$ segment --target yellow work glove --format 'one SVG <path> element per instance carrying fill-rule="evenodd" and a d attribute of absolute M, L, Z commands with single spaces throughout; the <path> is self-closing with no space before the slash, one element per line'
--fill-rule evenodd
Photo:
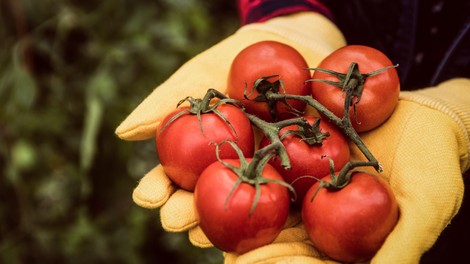
<path fill-rule="evenodd" d="M 468 138 L 470 109 L 469 90 L 469 80 L 457 80 L 432 89 L 410 93 L 402 93 L 400 102 L 393 116 L 379 128 L 362 135 L 366 144 L 384 167 L 383 175 L 389 180 L 399 203 L 401 215 L 396 228 L 390 235 L 382 248 L 373 259 L 372 263 L 418 263 L 421 256 L 433 243 L 459 209 L 463 193 L 462 171 L 468 168 Z M 292 46 L 305 56 L 309 66 L 315 67 L 325 56 L 345 44 L 342 35 L 332 23 L 317 13 L 300 13 L 272 19 L 264 23 L 244 26 L 233 35 L 188 62 L 149 95 L 116 130 L 118 137 L 127 140 L 146 140 L 154 137 L 156 128 L 165 115 L 174 109 L 178 101 L 188 95 L 201 99 L 209 87 L 224 92 L 230 63 L 238 52 L 250 44 L 264 40 L 276 40 Z M 212 246 L 198 226 L 196 213 L 193 204 L 193 193 L 176 188 L 164 173 L 161 166 L 157 166 L 141 179 L 133 194 L 134 201 L 140 206 L 151 209 L 160 208 L 161 223 L 165 230 L 175 232 L 189 231 L 190 240 L 195 246 L 206 247 Z M 324 259 L 310 243 L 301 223 L 299 215 L 293 212 L 283 230 L 274 243 L 239 256 L 225 253 L 226 263 L 270 263 L 278 261 L 285 263 L 333 263 Z M 354 160 L 363 159 L 362 155 L 352 146 Z"/>
<path fill-rule="evenodd" d="M 271 19 L 267 22 L 247 25 L 241 28 L 231 36 L 190 60 L 179 69 L 166 81 L 157 87 L 120 125 L 116 130 L 116 134 L 123 140 L 147 140 L 155 137 L 156 127 L 169 112 L 173 111 L 180 100 L 187 96 L 201 99 L 209 88 L 214 88 L 225 93 L 227 80 L 231 62 L 240 51 L 253 43 L 265 40 L 272 40 L 285 43 L 297 49 L 305 58 L 309 66 L 317 66 L 322 59 L 338 48 L 345 45 L 345 41 L 341 33 L 331 21 L 319 14 L 311 12 L 305 12 Z M 133 193 L 133 200 L 140 206 L 151 209 L 160 208 L 161 223 L 164 229 L 171 232 L 189 231 L 190 241 L 195 245 L 201 247 L 208 247 L 212 246 L 197 224 L 197 218 L 193 204 L 193 193 L 177 188 L 165 174 L 162 167 L 158 165 L 143 177 Z"/>
<path fill-rule="evenodd" d="M 395 228 L 385 241 L 382 247 L 372 259 L 371 263 L 390 263 L 413 264 L 418 263 L 423 253 L 429 250 L 443 230 L 457 213 L 461 204 L 464 189 L 462 175 L 470 166 L 470 79 L 453 79 L 434 87 L 412 92 L 402 92 L 398 105 L 392 116 L 381 126 L 374 130 L 361 135 L 366 145 L 381 163 L 384 170 L 382 174 L 390 183 L 400 208 L 400 218 Z M 310 243 L 301 223 L 294 227 L 283 230 L 274 243 L 254 250 L 240 256 L 233 254 L 226 254 L 226 263 L 336 263 L 323 256 L 322 260 L 318 259 L 320 255 Z M 362 153 L 352 144 L 352 160 L 364 160 Z"/>

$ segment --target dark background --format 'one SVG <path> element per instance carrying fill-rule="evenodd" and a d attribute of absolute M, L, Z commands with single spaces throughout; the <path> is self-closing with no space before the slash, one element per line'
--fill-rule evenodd
<path fill-rule="evenodd" d="M 131 198 L 132 192 L 139 179 L 158 163 L 153 141 L 127 142 L 118 139 L 114 133 L 115 128 L 150 92 L 153 88 L 171 75 L 181 64 L 235 31 L 239 25 L 234 1 L 158 0 L 106 0 L 102 1 L 80 0 L 0 0 L 0 255 L 0 263 L 171 263 L 205 263 L 221 263 L 222 257 L 218 250 L 199 249 L 191 245 L 186 233 L 176 234 L 163 232 L 157 210 L 151 211 L 134 205 Z"/>
<path fill-rule="evenodd" d="M 115 128 L 150 92 L 156 85 L 164 81 L 184 62 L 234 32 L 239 24 L 234 1 L 201 0 L 105 0 L 101 1 L 81 0 L 0 0 L 0 263 L 170 263 L 220 263 L 223 257 L 217 249 L 200 249 L 191 245 L 186 233 L 168 233 L 162 230 L 157 210 L 147 210 L 134 205 L 131 199 L 132 191 L 141 177 L 158 163 L 153 140 L 138 142 L 123 142 L 114 135 Z M 470 243 L 469 204 L 466 198 L 461 211 L 441 237 L 431 252 L 424 255 L 422 263 L 444 263 L 461 261 L 466 254 L 464 247 Z M 327 1 L 337 3 L 331 7 L 356 17 L 356 23 L 348 23 L 347 14 L 340 14 L 336 21 L 350 41 L 355 44 L 364 40 L 389 53 L 388 49 L 380 45 L 390 42 L 389 35 L 380 35 L 386 24 L 375 24 L 379 29 L 363 28 L 378 13 L 364 10 L 352 1 Z M 417 79 L 408 79 L 411 87 L 418 85 Z M 356 16 L 360 11 L 374 16 Z M 370 35 L 382 36 L 378 43 Z M 374 3 L 379 1 L 361 1 Z"/>

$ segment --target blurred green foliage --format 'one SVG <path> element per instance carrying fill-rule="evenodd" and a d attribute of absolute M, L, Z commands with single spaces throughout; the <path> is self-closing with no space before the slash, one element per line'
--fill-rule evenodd
<path fill-rule="evenodd" d="M 218 263 L 222 261 L 221 253 L 214 249 L 200 249 L 191 245 L 186 234 L 165 233 L 161 228 L 158 212 L 140 208 L 132 203 L 131 197 L 133 189 L 144 174 L 158 163 L 153 141 L 123 142 L 114 135 L 114 129 L 153 88 L 171 75 L 182 63 L 235 31 L 239 24 L 234 1 L 170 0 L 111 1 L 71 0 L 1 0 L 0 5 L 0 244 L 0 263 L 170 263 Z"/>

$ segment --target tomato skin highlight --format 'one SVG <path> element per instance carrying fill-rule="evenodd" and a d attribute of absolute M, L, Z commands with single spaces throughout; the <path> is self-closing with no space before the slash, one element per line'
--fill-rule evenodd
<path fill-rule="evenodd" d="M 348 142 L 339 129 L 335 126 L 327 121 L 322 119 L 320 122 L 320 131 L 331 133 L 328 137 L 324 139 L 322 145 L 310 145 L 297 136 L 291 135 L 286 136 L 282 141 L 291 163 L 291 169 L 286 170 L 281 164 L 280 160 L 277 156 L 268 162 L 279 171 L 285 181 L 290 184 L 295 189 L 297 198 L 293 203 L 296 207 L 301 207 L 303 199 L 305 195 L 312 185 L 318 182 L 318 180 L 328 175 L 330 171 L 329 159 L 333 159 L 335 170 L 340 170 L 350 159 L 350 152 Z M 285 127 L 281 129 L 279 135 L 283 135 L 286 131 L 295 129 L 296 125 Z M 302 116 L 312 125 L 318 118 L 309 116 Z M 265 136 L 261 141 L 260 148 L 268 145 L 270 142 Z"/>
<path fill-rule="evenodd" d="M 384 122 L 393 112 L 398 101 L 400 90 L 400 83 L 396 68 L 391 68 L 376 75 L 367 77 L 360 102 L 356 106 L 356 119 L 354 116 L 352 107 L 350 111 L 351 122 L 356 131 L 361 132 L 372 130 Z M 341 73 L 347 73 L 352 62 L 358 63 L 360 73 L 365 74 L 393 65 L 389 58 L 379 50 L 370 47 L 358 45 L 350 45 L 341 48 L 333 52 L 322 61 L 318 67 L 319 68 L 331 70 Z M 323 105 L 339 117 L 343 117 L 344 111 L 344 93 L 341 88 L 328 84 L 320 82 L 312 82 L 312 96 Z M 312 75 L 312 79 L 321 79 L 333 81 L 339 81 L 336 77 L 316 70 Z"/>
<path fill-rule="evenodd" d="M 254 211 L 250 216 L 251 207 L 255 197 L 255 187 L 246 183 L 241 183 L 234 191 L 226 204 L 226 200 L 238 177 L 233 171 L 219 162 L 215 162 L 205 169 L 201 175 L 194 192 L 194 199 L 200 227 L 211 242 L 222 251 L 241 254 L 272 242 L 281 231 L 287 219 L 289 211 L 289 194 L 287 188 L 277 183 L 269 183 L 261 185 L 261 195 Z M 264 169 L 262 175 L 267 178 L 281 180 L 283 179 L 274 168 L 267 164 Z M 223 160 L 238 167 L 240 160 Z"/>
<path fill-rule="evenodd" d="M 377 176 L 362 172 L 353 174 L 350 184 L 337 191 L 330 191 L 322 187 L 312 201 L 311 200 L 320 183 L 313 185 L 303 200 L 302 218 L 307 232 L 315 247 L 333 259 L 345 262 L 360 262 L 368 260 L 374 256 L 398 221 L 399 211 L 396 200 L 388 184 L 382 179 Z M 330 175 L 323 179 L 329 181 Z"/>
<path fill-rule="evenodd" d="M 233 127 L 236 133 L 232 129 L 226 122 L 214 113 L 201 114 L 201 120 L 204 133 L 203 135 L 196 115 L 190 114 L 184 114 L 172 122 L 161 132 L 163 128 L 172 117 L 182 111 L 188 110 L 188 107 L 182 107 L 177 109 L 166 117 L 159 125 L 156 132 L 156 146 L 160 162 L 162 165 L 166 174 L 175 184 L 188 191 L 193 191 L 200 174 L 206 167 L 217 160 L 216 153 L 216 143 L 220 143 L 225 140 L 231 140 L 236 142 L 246 157 L 252 157 L 254 150 L 254 138 L 253 129 L 250 122 L 243 112 L 235 106 L 227 104 L 222 104 L 217 108 Z M 219 154 L 221 158 L 237 158 L 238 156 L 235 150 L 229 144 L 225 144 L 219 147 Z"/>
<path fill-rule="evenodd" d="M 305 70 L 308 66 L 306 61 L 300 53 L 292 47 L 282 43 L 274 41 L 261 41 L 248 46 L 239 53 L 232 62 L 228 78 L 227 91 L 229 97 L 241 101 L 246 107 L 246 111 L 270 122 L 275 120 L 271 116 L 267 102 L 257 102 L 245 99 L 244 96 L 245 89 L 249 99 L 253 99 L 259 94 L 256 90 L 251 93 L 254 82 L 260 78 L 275 75 L 279 75 L 279 79 L 283 82 L 285 91 L 281 88 L 279 93 L 302 95 L 306 95 L 310 94 L 311 84 L 306 80 L 310 79 L 310 72 Z M 277 101 L 275 109 L 279 120 L 285 119 L 293 117 L 293 113 L 283 104 Z M 306 105 L 305 103 L 297 100 L 286 100 L 296 110 L 303 111 Z"/>

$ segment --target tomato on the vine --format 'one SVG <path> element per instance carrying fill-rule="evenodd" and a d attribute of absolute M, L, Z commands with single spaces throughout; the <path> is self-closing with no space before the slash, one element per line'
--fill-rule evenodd
<path fill-rule="evenodd" d="M 289 45 L 274 41 L 262 41 L 253 44 L 242 50 L 234 59 L 231 66 L 228 78 L 227 91 L 229 97 L 241 101 L 246 105 L 246 111 L 259 117 L 267 121 L 280 120 L 293 117 L 292 111 L 303 111 L 305 107 L 306 103 L 296 100 L 287 100 L 288 106 L 282 102 L 273 102 L 271 106 L 269 102 L 263 101 L 263 93 L 254 88 L 255 83 L 262 78 L 267 78 L 257 86 L 261 90 L 268 90 L 272 91 L 277 90 L 278 93 L 282 93 L 298 95 L 306 95 L 310 94 L 310 82 L 304 82 L 310 78 L 310 72 L 305 70 L 308 66 L 306 61 L 302 55 L 295 49 Z M 295 110 L 290 109 L 289 105 Z"/>
<path fill-rule="evenodd" d="M 220 104 L 216 108 L 226 120 L 225 120 L 213 112 L 200 114 L 200 122 L 197 115 L 189 112 L 189 107 L 182 107 L 178 108 L 167 116 L 159 125 L 156 132 L 156 145 L 159 159 L 168 177 L 176 184 L 182 188 L 189 191 L 193 191 L 200 173 L 209 165 L 217 160 L 215 144 L 218 144 L 226 140 L 231 140 L 236 142 L 246 157 L 253 156 L 254 148 L 254 138 L 253 129 L 250 122 L 242 110 L 235 106 L 228 104 Z M 229 146 L 225 145 L 220 147 L 219 154 L 221 158 L 237 158 L 238 156 L 235 150 Z M 184 111 L 189 113 L 183 114 L 174 120 L 169 122 L 173 117 Z"/>
<path fill-rule="evenodd" d="M 320 182 L 312 186 L 304 198 L 302 210 L 302 219 L 307 233 L 315 247 L 333 259 L 350 263 L 361 262 L 372 258 L 382 245 L 388 235 L 394 228 L 398 220 L 399 211 L 397 202 L 387 182 L 378 176 L 363 172 L 353 172 L 350 182 L 340 190 L 329 190 L 323 187 L 319 189 Z M 322 179 L 328 183 L 332 178 L 328 176 Z"/>
<path fill-rule="evenodd" d="M 350 152 L 348 142 L 341 132 L 332 124 L 325 120 L 309 116 L 303 116 L 308 122 L 312 127 L 316 121 L 320 123 L 316 130 L 311 127 L 308 131 L 296 125 L 287 126 L 281 129 L 279 135 L 281 137 L 285 135 L 282 140 L 290 161 L 291 169 L 284 169 L 278 156 L 272 159 L 268 162 L 277 169 L 283 177 L 286 182 L 292 185 L 296 193 L 296 199 L 293 203 L 298 206 L 302 205 L 303 198 L 312 185 L 322 178 L 328 175 L 330 170 L 330 160 L 334 161 L 334 170 L 340 170 L 350 159 Z M 261 140 L 260 147 L 267 146 L 271 142 L 265 137 Z M 293 133 L 285 134 L 289 131 L 298 131 L 302 129 L 302 134 L 303 138 Z"/>
<path fill-rule="evenodd" d="M 371 47 L 359 45 L 348 45 L 333 52 L 324 59 L 317 68 L 333 71 L 344 74 L 348 72 L 351 63 L 357 63 L 360 74 L 367 74 L 388 67 L 388 69 L 374 75 L 366 77 L 360 101 L 355 105 L 356 111 L 356 115 L 354 115 L 354 108 L 350 109 L 351 122 L 356 131 L 361 132 L 367 131 L 377 127 L 385 121 L 393 112 L 398 101 L 400 86 L 399 78 L 397 72 L 389 58 L 382 52 Z M 312 96 L 324 106 L 339 117 L 343 117 L 344 111 L 344 93 L 342 89 L 330 83 L 316 81 L 312 83 Z M 333 75 L 320 71 L 315 71 L 312 76 L 312 80 L 326 80 L 332 82 L 339 82 L 338 78 Z"/>
<path fill-rule="evenodd" d="M 256 187 L 244 181 L 237 186 L 236 182 L 239 177 L 234 171 L 220 162 L 215 162 L 205 169 L 201 175 L 195 189 L 194 198 L 200 227 L 214 246 L 225 252 L 234 252 L 242 254 L 248 251 L 270 243 L 275 239 L 282 229 L 287 219 L 289 211 L 289 194 L 287 188 L 277 183 L 271 182 L 259 185 L 260 191 L 253 212 L 252 208 L 256 195 Z M 272 166 L 266 164 L 262 172 L 262 177 L 273 180 L 283 180 L 280 175 Z M 240 166 L 240 160 L 221 160 L 236 167 Z"/>

